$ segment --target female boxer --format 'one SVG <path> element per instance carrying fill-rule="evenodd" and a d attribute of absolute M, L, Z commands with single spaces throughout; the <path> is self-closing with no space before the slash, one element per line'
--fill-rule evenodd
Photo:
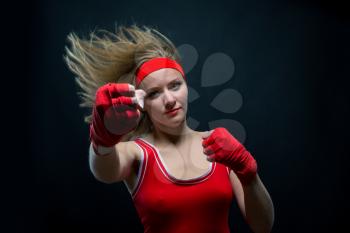
<path fill-rule="evenodd" d="M 130 192 L 136 209 L 146 232 L 153 233 L 229 233 L 228 219 L 231 202 L 235 198 L 246 221 L 255 233 L 266 233 L 271 231 L 274 219 L 274 210 L 272 201 L 257 172 L 257 162 L 245 147 L 231 134 L 224 128 L 218 128 L 205 132 L 195 131 L 188 126 L 186 121 L 188 90 L 186 79 L 192 77 L 186 77 L 180 63 L 180 58 L 176 48 L 171 41 L 155 29 L 133 25 L 129 27 L 119 26 L 115 33 L 104 32 L 102 37 L 93 32 L 88 40 L 81 39 L 73 33 L 68 36 L 71 46 L 67 51 L 65 58 L 69 67 L 77 76 L 76 80 L 81 88 L 82 106 L 92 107 L 92 114 L 85 119 L 90 126 L 90 168 L 97 180 L 107 183 L 124 182 Z"/>

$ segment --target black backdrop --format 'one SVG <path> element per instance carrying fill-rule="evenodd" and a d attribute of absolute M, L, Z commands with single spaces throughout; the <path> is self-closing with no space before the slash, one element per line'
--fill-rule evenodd
<path fill-rule="evenodd" d="M 335 1 L 328 3 L 317 1 L 268 0 L 199 2 L 175 1 L 63 1 L 35 1 L 21 5 L 14 2 L 10 19 L 3 19 L 4 24 L 9 21 L 14 22 L 7 30 L 3 47 L 11 52 L 5 63 L 6 79 L 14 88 L 4 88 L 4 103 L 10 104 L 11 114 L 2 114 L 15 121 L 18 130 L 11 130 L 7 135 L 7 148 L 11 147 L 11 164 L 3 163 L 8 179 L 7 214 L 11 228 L 23 232 L 142 232 L 142 228 L 127 190 L 122 183 L 110 185 L 100 183 L 93 178 L 88 166 L 88 127 L 83 121 L 85 110 L 80 108 L 73 76 L 63 62 L 64 48 L 67 44 L 66 35 L 73 30 L 80 35 L 87 35 L 89 31 L 98 28 L 113 29 L 115 23 L 129 25 L 134 22 L 156 27 L 177 45 L 190 43 L 199 53 L 197 64 L 188 74 L 189 85 L 198 91 L 200 97 L 188 113 L 200 122 L 197 130 L 208 130 L 208 120 L 230 118 L 239 122 L 244 126 L 247 137 L 245 144 L 258 161 L 261 176 L 273 199 L 276 217 L 273 232 L 339 232 L 341 227 L 346 225 L 348 205 L 347 196 L 349 151 L 347 147 L 349 107 L 348 81 L 349 45 L 349 19 L 345 6 Z M 234 77 L 225 84 L 212 87 L 201 87 L 202 67 L 206 59 L 214 53 L 223 53 L 231 57 L 235 65 Z M 208 105 L 223 88 L 233 88 L 241 93 L 244 105 L 232 115 L 217 111 Z M 250 232 L 239 213 L 236 204 L 232 204 L 230 223 L 232 232 Z M 19 54 L 14 55 L 11 49 L 16 41 Z M 11 35 L 16 35 L 16 40 L 10 40 Z"/>

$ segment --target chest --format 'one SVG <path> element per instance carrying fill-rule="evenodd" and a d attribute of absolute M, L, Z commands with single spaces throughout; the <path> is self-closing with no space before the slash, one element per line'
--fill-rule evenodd
<path fill-rule="evenodd" d="M 211 163 L 206 160 L 206 156 L 203 152 L 203 148 L 201 144 L 201 140 L 196 139 L 192 139 L 180 146 L 176 147 L 172 146 L 168 146 L 160 149 L 158 154 L 160 161 L 170 175 L 178 179 L 190 179 L 195 178 L 201 176 L 207 172 L 211 168 Z"/>

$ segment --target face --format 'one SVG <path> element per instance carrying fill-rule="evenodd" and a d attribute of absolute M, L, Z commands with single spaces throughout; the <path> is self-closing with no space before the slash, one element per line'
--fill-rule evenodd
<path fill-rule="evenodd" d="M 188 89 L 185 81 L 180 72 L 174 69 L 168 68 L 164 68 L 151 73 L 141 82 L 140 87 L 142 89 L 147 93 L 144 102 L 144 109 L 148 114 L 154 126 L 164 128 L 172 128 L 177 127 L 183 123 L 186 119 L 187 107 Z"/>

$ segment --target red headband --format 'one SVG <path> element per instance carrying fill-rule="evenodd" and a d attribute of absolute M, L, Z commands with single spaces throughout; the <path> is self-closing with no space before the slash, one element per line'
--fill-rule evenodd
<path fill-rule="evenodd" d="M 154 58 L 149 60 L 145 62 L 140 66 L 136 72 L 136 87 L 140 86 L 139 85 L 146 76 L 153 72 L 163 68 L 172 68 L 178 70 L 182 75 L 184 79 L 185 77 L 184 72 L 181 66 L 176 61 L 169 58 L 164 57 L 160 57 L 158 58 Z"/>

